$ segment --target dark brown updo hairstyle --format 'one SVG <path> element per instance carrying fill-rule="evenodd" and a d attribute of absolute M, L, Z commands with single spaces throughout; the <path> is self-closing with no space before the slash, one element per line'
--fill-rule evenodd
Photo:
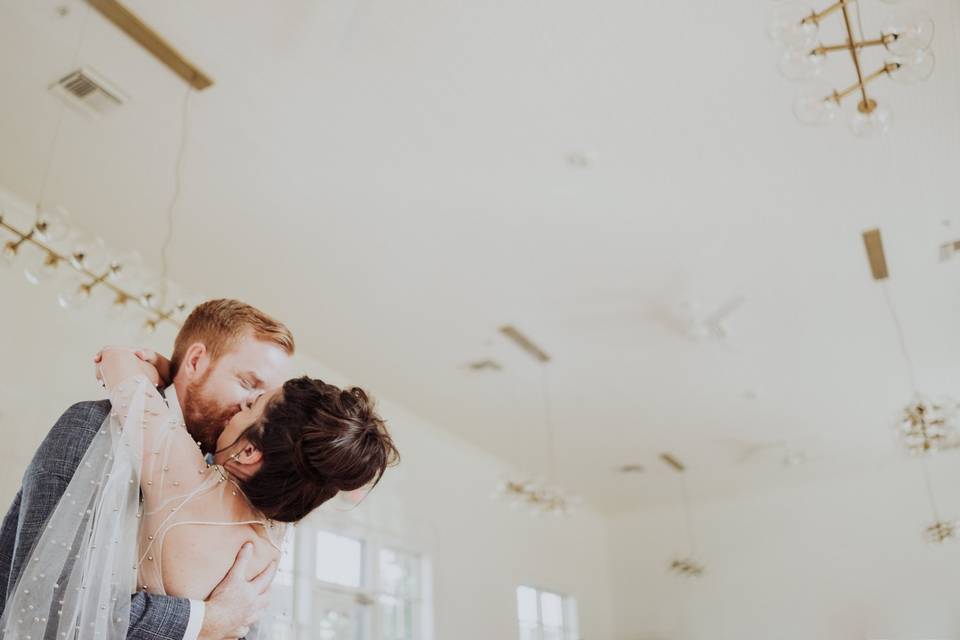
<path fill-rule="evenodd" d="M 351 491 L 378 483 L 386 469 L 399 461 L 399 454 L 383 421 L 374 411 L 374 402 L 362 389 L 355 387 L 346 390 L 305 376 L 286 381 L 279 395 L 270 401 L 258 423 L 250 426 L 243 436 L 262 453 L 262 465 L 258 472 L 246 479 L 238 479 L 238 483 L 252 505 L 270 519 L 283 522 L 297 522 L 341 491 Z"/>

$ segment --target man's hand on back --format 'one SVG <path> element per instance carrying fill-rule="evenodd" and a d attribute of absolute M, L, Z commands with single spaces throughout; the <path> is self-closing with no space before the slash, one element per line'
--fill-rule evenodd
<path fill-rule="evenodd" d="M 241 549 L 231 570 L 214 590 L 205 602 L 205 614 L 199 640 L 218 640 L 244 638 L 249 632 L 250 628 L 258 619 L 269 601 L 269 590 L 276 572 L 276 562 L 271 562 L 261 573 L 251 580 L 246 579 L 249 563 L 253 554 L 252 545 L 247 542 Z"/>

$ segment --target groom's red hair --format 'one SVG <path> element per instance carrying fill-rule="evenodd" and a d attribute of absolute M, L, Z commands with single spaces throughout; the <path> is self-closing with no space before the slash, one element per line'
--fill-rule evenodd
<path fill-rule="evenodd" d="M 197 342 L 204 343 L 212 362 L 216 362 L 219 357 L 230 350 L 238 340 L 251 334 L 259 340 L 275 343 L 291 356 L 294 352 L 294 339 L 289 329 L 283 324 L 251 305 L 232 299 L 217 299 L 204 302 L 196 307 L 186 319 L 175 340 L 174 349 L 171 359 L 171 377 L 175 375 L 189 347 Z"/>

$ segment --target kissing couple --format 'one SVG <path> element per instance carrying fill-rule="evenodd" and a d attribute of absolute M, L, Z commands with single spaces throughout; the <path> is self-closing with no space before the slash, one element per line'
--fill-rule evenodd
<path fill-rule="evenodd" d="M 76 403 L 61 416 L 35 453 L 0 530 L 0 638 L 6 640 L 211 640 L 270 637 L 265 611 L 287 524 L 297 522 L 340 492 L 374 486 L 399 454 L 368 393 L 357 387 L 344 390 L 307 376 L 282 381 L 294 349 L 293 335 L 283 324 L 248 304 L 223 298 L 198 305 L 179 330 L 170 361 L 150 351 L 111 347 L 96 354 L 95 370 L 109 400 Z"/>

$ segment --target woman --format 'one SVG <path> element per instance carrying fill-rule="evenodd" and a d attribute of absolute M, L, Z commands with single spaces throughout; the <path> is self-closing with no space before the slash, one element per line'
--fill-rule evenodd
<path fill-rule="evenodd" d="M 229 571 L 240 548 L 249 542 L 253 547 L 252 576 L 279 558 L 283 523 L 295 523 L 338 493 L 376 484 L 399 455 L 370 398 L 359 387 L 346 390 L 306 377 L 289 380 L 280 388 L 266 393 L 234 415 L 220 436 L 210 465 L 185 428 L 177 401 L 166 402 L 155 388 L 160 376 L 127 349 L 110 348 L 101 352 L 98 373 L 110 396 L 112 410 L 53 515 L 5 613 L 4 636 L 28 639 L 75 637 L 117 639 L 125 637 L 129 595 L 133 589 L 204 600 Z"/>

